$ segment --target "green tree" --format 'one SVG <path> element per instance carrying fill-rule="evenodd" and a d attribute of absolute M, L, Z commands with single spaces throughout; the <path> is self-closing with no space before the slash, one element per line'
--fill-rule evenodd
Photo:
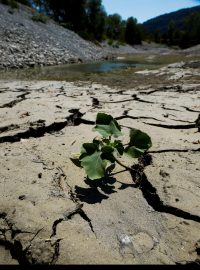
<path fill-rule="evenodd" d="M 176 29 L 175 22 L 172 20 L 171 20 L 168 26 L 168 34 L 167 32 L 168 38 L 168 45 L 174 45 L 174 36 Z"/>
<path fill-rule="evenodd" d="M 58 0 L 57 1 L 51 0 L 43 0 L 41 1 L 46 2 L 46 9 L 49 15 L 53 15 L 53 18 L 64 26 L 76 32 L 81 33 L 85 31 L 86 29 L 86 9 L 85 11 L 86 4 L 86 0 L 75 0 L 77 1 L 71 0 L 64 1 Z"/>
<path fill-rule="evenodd" d="M 24 5 L 31 6 L 30 1 L 28 0 L 15 0 L 18 2 Z"/>
<path fill-rule="evenodd" d="M 161 34 L 160 29 L 156 29 L 153 33 L 153 40 L 157 43 L 161 43 Z"/>
<path fill-rule="evenodd" d="M 102 5 L 102 1 L 100 0 L 88 0 L 86 5 L 87 23 L 87 29 L 89 34 L 92 39 L 97 39 L 95 40 L 101 41 L 103 38 L 105 27 L 106 13 L 103 6 Z"/>
<path fill-rule="evenodd" d="M 71 29 L 74 31 L 78 32 L 78 33 L 85 30 L 86 26 L 86 16 L 85 7 L 86 1 L 84 0 L 75 0 L 77 1 L 71 0 L 67 0 L 69 1 L 63 1 L 64 19 L 64 21 L 71 24 Z"/>
<path fill-rule="evenodd" d="M 187 45 L 193 46 L 196 45 L 200 43 L 200 12 L 195 12 L 193 13 L 187 17 L 186 22 L 186 34 L 188 38 L 190 44 Z"/>
<path fill-rule="evenodd" d="M 137 19 L 131 17 L 127 19 L 125 34 L 125 40 L 128 44 L 133 45 L 137 44 L 141 44 L 142 40 L 141 33 L 141 31 L 138 25 L 137 24 Z"/>
<path fill-rule="evenodd" d="M 111 39 L 116 40 L 120 40 L 121 38 L 123 26 L 122 23 L 122 19 L 120 15 L 118 14 L 115 14 L 107 16 L 106 23 L 106 36 Z"/>

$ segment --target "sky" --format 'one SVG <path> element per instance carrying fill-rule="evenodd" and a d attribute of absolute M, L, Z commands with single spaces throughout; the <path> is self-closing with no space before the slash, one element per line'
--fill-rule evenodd
<path fill-rule="evenodd" d="M 200 5 L 200 0 L 102 0 L 102 3 L 106 10 L 107 14 L 112 14 L 117 13 L 121 15 L 122 19 L 127 19 L 127 18 L 132 16 L 137 19 L 138 23 L 142 23 L 147 20 L 163 14 L 172 12 L 181 9 L 195 6 Z"/>

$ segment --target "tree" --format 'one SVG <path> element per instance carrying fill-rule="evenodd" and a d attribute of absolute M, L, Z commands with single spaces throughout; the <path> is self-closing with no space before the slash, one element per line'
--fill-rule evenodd
<path fill-rule="evenodd" d="M 133 45 L 137 44 L 141 44 L 142 39 L 141 36 L 141 32 L 137 24 L 137 20 L 135 18 L 131 17 L 127 19 L 125 34 L 125 40 L 128 44 Z"/>
<path fill-rule="evenodd" d="M 60 22 L 62 19 L 62 1 L 60 0 L 44 0 L 46 8 L 46 12 L 49 16 L 53 16 L 51 17 L 58 22 Z M 39 1 L 37 0 L 32 0 L 35 1 Z"/>
<path fill-rule="evenodd" d="M 106 23 L 106 36 L 111 39 L 115 40 L 119 40 L 121 36 L 122 26 L 122 19 L 120 15 L 118 14 L 115 14 L 107 16 Z"/>
<path fill-rule="evenodd" d="M 179 39 L 178 44 L 182 49 L 186 48 L 200 44 L 200 12 L 195 12 L 186 17 L 185 22 L 185 26 L 184 30 L 179 32 Z"/>
<path fill-rule="evenodd" d="M 174 45 L 174 37 L 176 29 L 175 22 L 172 20 L 171 20 L 168 26 L 168 34 L 167 32 L 168 36 L 168 44 L 170 45 Z"/>
<path fill-rule="evenodd" d="M 187 17 L 186 22 L 186 34 L 188 38 L 189 42 L 188 46 L 193 46 L 199 44 L 200 42 L 200 12 L 194 12 Z"/>
<path fill-rule="evenodd" d="M 28 0 L 18 0 L 16 1 L 24 5 L 31 6 L 30 1 Z"/>
<path fill-rule="evenodd" d="M 105 25 L 106 13 L 103 6 L 102 5 L 102 1 L 100 0 L 88 0 L 86 5 L 87 23 L 87 28 L 91 38 L 100 41 L 103 39 L 104 29 L 105 31 Z"/>
<path fill-rule="evenodd" d="M 86 15 L 85 8 L 86 0 L 75 0 L 77 1 L 71 0 L 67 0 L 69 1 L 63 1 L 64 17 L 64 21 L 71 24 L 71 29 L 76 32 L 84 31 L 86 27 L 85 25 L 86 23 Z"/>
<path fill-rule="evenodd" d="M 160 29 L 156 29 L 153 33 L 153 38 L 156 43 L 161 43 L 161 34 Z"/>

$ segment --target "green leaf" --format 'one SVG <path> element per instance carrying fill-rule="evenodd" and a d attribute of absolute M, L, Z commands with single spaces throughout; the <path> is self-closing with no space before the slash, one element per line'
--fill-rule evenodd
<path fill-rule="evenodd" d="M 80 162 L 79 158 L 70 158 L 70 159 L 73 163 L 75 165 L 80 168 L 82 168 L 81 164 L 81 160 Z"/>
<path fill-rule="evenodd" d="M 95 138 L 93 139 L 93 143 L 99 146 L 102 144 L 102 141 Z"/>
<path fill-rule="evenodd" d="M 149 135 L 137 129 L 131 129 L 130 132 L 130 145 L 132 146 L 136 146 L 138 148 L 148 150 L 152 145 L 151 139 Z"/>
<path fill-rule="evenodd" d="M 91 155 L 92 154 L 98 150 L 98 145 L 95 143 L 84 143 L 82 146 L 81 150 L 81 154 L 85 154 L 86 153 L 87 155 Z"/>
<path fill-rule="evenodd" d="M 151 138 L 145 133 L 139 130 L 135 129 L 131 129 L 130 134 L 130 140 L 129 145 L 125 150 L 126 153 L 130 156 L 134 158 L 137 158 L 144 154 L 152 145 Z"/>
<path fill-rule="evenodd" d="M 145 150 L 142 150 L 137 148 L 133 146 L 132 147 L 128 147 L 125 149 L 125 153 L 131 157 L 134 158 L 138 158 L 144 154 Z"/>
<path fill-rule="evenodd" d="M 123 155 L 124 151 L 124 147 L 121 141 L 117 140 L 116 139 L 112 145 L 113 145 L 113 146 L 117 151 L 119 155 Z"/>
<path fill-rule="evenodd" d="M 102 136 L 106 138 L 110 136 L 118 137 L 122 135 L 121 130 L 121 128 L 115 119 L 110 115 L 108 115 L 104 113 L 98 113 L 97 115 L 96 124 L 95 128 L 92 130 L 99 132 Z"/>
<path fill-rule="evenodd" d="M 107 146 L 103 146 L 101 150 L 103 154 L 104 153 L 113 153 L 114 149 L 112 146 L 106 145 Z"/>
<path fill-rule="evenodd" d="M 81 150 L 81 154 L 79 158 L 79 160 L 80 160 L 89 155 L 91 155 L 95 152 L 98 151 L 98 145 L 95 143 L 86 143 L 82 145 Z"/>
<path fill-rule="evenodd" d="M 110 162 L 111 163 L 115 163 L 115 159 L 112 153 L 102 153 L 101 157 L 102 159 Z"/>
<path fill-rule="evenodd" d="M 103 177 L 104 177 L 107 164 L 107 162 L 101 158 L 101 152 L 97 152 L 97 151 L 91 155 L 87 156 L 83 158 L 82 158 L 81 162 L 81 166 L 84 167 L 84 168 L 89 179 L 94 180 L 100 179 Z"/>

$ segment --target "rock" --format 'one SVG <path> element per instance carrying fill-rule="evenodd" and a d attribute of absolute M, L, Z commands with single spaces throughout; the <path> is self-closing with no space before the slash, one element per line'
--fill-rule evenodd
<path fill-rule="evenodd" d="M 78 61 L 78 59 L 74 58 L 70 58 L 68 59 L 69 63 L 77 63 Z"/>
<path fill-rule="evenodd" d="M 184 67 L 185 63 L 184 62 L 180 62 L 178 63 L 174 63 L 167 66 L 169 68 L 180 68 Z"/>
<path fill-rule="evenodd" d="M 20 195 L 19 198 L 19 200 L 25 200 L 26 199 L 26 195 Z"/>
<path fill-rule="evenodd" d="M 183 66 L 186 68 L 194 68 L 192 69 L 200 68 L 200 61 L 191 61 L 187 63 Z"/>
<path fill-rule="evenodd" d="M 28 65 L 30 67 L 34 67 L 35 66 L 35 62 L 29 62 Z"/>

